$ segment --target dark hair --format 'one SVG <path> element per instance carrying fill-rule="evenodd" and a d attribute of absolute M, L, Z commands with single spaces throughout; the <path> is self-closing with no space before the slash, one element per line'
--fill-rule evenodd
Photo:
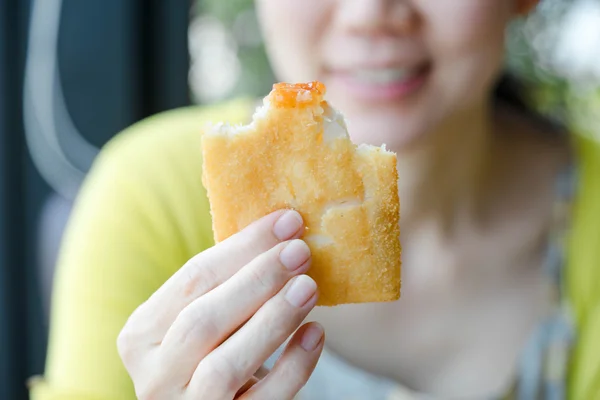
<path fill-rule="evenodd" d="M 498 81 L 494 90 L 495 101 L 507 104 L 520 111 L 527 112 L 532 112 L 526 100 L 525 85 L 512 74 L 508 72 L 505 72 Z"/>
<path fill-rule="evenodd" d="M 563 124 L 557 119 L 552 119 L 548 116 L 543 114 L 536 110 L 528 94 L 529 87 L 512 73 L 508 72 L 504 72 L 497 83 L 494 90 L 494 97 L 496 104 L 502 104 L 509 107 L 518 113 L 527 117 L 536 123 L 548 129 L 562 132 L 564 128 Z"/>

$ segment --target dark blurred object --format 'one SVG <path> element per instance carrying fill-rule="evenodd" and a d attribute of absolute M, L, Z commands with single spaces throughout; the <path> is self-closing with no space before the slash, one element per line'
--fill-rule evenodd
<path fill-rule="evenodd" d="M 0 0 L 0 400 L 27 399 L 25 384 L 27 377 L 43 372 L 46 340 L 46 317 L 57 249 L 72 201 L 99 148 L 120 130 L 141 119 L 155 113 L 189 104 L 188 76 L 189 62 L 187 39 L 189 20 L 189 2 L 98 0 Z"/>
<path fill-rule="evenodd" d="M 25 201 L 26 185 L 23 179 L 32 169 L 23 161 L 26 153 L 21 115 L 21 87 L 28 5 L 28 1 L 0 0 L 0 400 L 25 399 L 24 378 L 29 370 L 29 353 L 27 349 L 30 342 L 27 329 L 36 325 L 30 323 L 30 317 L 34 317 L 26 293 L 33 287 L 26 279 L 31 273 L 33 268 L 27 266 L 25 261 L 26 217 L 24 206 Z"/>
<path fill-rule="evenodd" d="M 80 182 L 89 168 L 99 148 L 117 132 L 136 121 L 154 113 L 188 104 L 187 74 L 189 66 L 187 44 L 188 6 L 180 2 L 173 4 L 163 1 L 117 1 L 35 0 L 31 9 L 31 21 L 25 80 L 25 125 L 28 143 L 34 162 L 47 182 L 58 192 L 68 198 L 74 197 Z"/>

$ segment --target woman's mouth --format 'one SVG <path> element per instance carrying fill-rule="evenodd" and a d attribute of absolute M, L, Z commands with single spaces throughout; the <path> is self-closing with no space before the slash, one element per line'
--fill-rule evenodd
<path fill-rule="evenodd" d="M 336 84 L 350 95 L 356 98 L 369 101 L 396 101 L 404 99 L 415 94 L 423 87 L 430 75 L 431 69 L 431 63 L 426 63 L 418 66 L 409 68 L 405 67 L 389 67 L 381 68 L 363 67 L 333 72 L 332 77 Z"/>

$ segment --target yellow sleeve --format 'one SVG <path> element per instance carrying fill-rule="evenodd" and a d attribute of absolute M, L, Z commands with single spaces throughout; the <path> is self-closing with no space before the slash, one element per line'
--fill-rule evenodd
<path fill-rule="evenodd" d="M 569 377 L 569 398 L 574 400 L 585 399 L 600 399 L 600 145 L 593 140 L 581 138 L 577 143 L 578 154 L 579 188 L 576 202 L 574 207 L 573 222 L 567 257 L 568 267 L 566 273 L 568 294 L 574 311 L 577 327 L 577 341 L 573 353 Z"/>
<path fill-rule="evenodd" d="M 600 301 L 594 310 L 590 310 L 585 322 L 578 331 L 577 344 L 573 357 L 573 367 L 571 373 L 570 399 L 600 399 Z"/>
<path fill-rule="evenodd" d="M 133 386 L 116 350 L 116 338 L 131 313 L 192 256 L 213 244 L 208 201 L 201 182 L 200 133 L 206 120 L 241 122 L 250 117 L 250 102 L 241 101 L 211 109 L 188 108 L 165 113 L 138 123 L 119 135 L 103 149 L 79 194 L 65 236 L 58 263 L 53 293 L 49 343 L 45 375 L 30 380 L 31 400 L 100 400 L 135 399 Z"/>

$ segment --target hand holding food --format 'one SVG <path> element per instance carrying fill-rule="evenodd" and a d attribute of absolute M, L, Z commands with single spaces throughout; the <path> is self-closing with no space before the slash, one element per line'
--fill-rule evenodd
<path fill-rule="evenodd" d="M 251 224 L 240 232 L 194 257 L 133 313 L 118 338 L 119 353 L 134 383 L 138 399 L 204 399 L 208 400 L 243 399 L 291 399 L 306 382 L 315 366 L 323 346 L 323 330 L 317 323 L 304 324 L 293 336 L 273 369 L 262 379 L 256 373 L 262 365 L 288 338 L 302 322 L 317 301 L 316 284 L 311 278 L 303 274 L 308 270 L 311 260 L 309 248 L 298 238 L 303 232 L 303 221 L 295 211 L 277 211 Z"/>
<path fill-rule="evenodd" d="M 316 304 L 333 305 L 346 303 L 396 300 L 400 294 L 399 204 L 397 190 L 396 156 L 384 148 L 354 145 L 348 137 L 343 117 L 324 100 L 324 85 L 316 83 L 295 85 L 277 84 L 249 126 L 234 128 L 221 124 L 203 134 L 203 180 L 210 201 L 216 245 L 194 257 L 133 314 L 119 337 L 119 351 L 140 398 L 198 399 L 291 399 L 307 381 L 315 366 L 323 346 L 323 330 L 318 324 L 309 323 L 297 330 L 272 370 L 263 377 L 257 373 L 263 364 L 293 333 Z"/>

